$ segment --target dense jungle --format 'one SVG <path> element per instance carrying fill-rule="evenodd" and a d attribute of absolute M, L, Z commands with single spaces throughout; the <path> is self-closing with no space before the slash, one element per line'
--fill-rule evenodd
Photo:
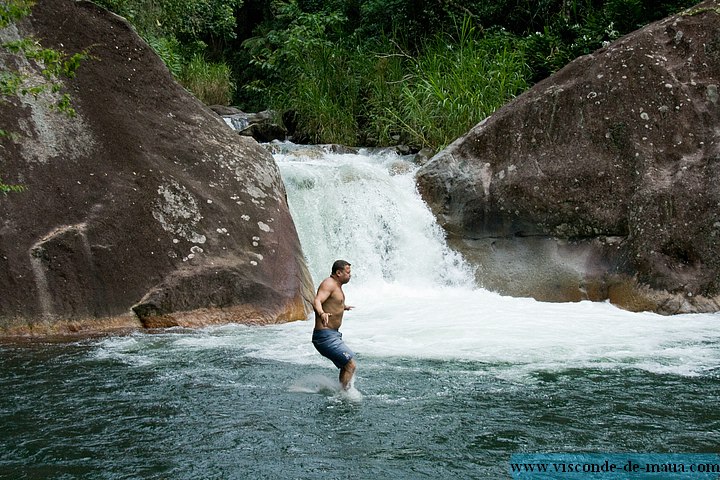
<path fill-rule="evenodd" d="M 642 26 L 696 4 L 695 0 L 513 0 L 461 2 L 450 0 L 94 0 L 98 4 L 126 18 L 160 56 L 177 79 L 207 105 L 233 105 L 245 111 L 272 110 L 294 133 L 295 142 L 377 146 L 404 144 L 416 149 L 427 147 L 436 152 L 511 99 L 577 57 L 589 53 Z"/>

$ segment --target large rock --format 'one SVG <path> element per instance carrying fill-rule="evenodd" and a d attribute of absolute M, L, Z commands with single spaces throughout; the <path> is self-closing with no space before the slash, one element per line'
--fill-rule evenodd
<path fill-rule="evenodd" d="M 449 234 L 454 245 L 479 266 L 477 278 L 485 287 L 505 294 L 529 296 L 551 301 L 606 300 L 632 310 L 653 310 L 662 313 L 713 311 L 719 310 L 720 230 L 720 108 L 718 88 L 720 81 L 720 6 L 717 1 L 705 1 L 695 8 L 643 28 L 590 55 L 581 57 L 493 114 L 432 159 L 418 173 L 419 188 Z"/>
<path fill-rule="evenodd" d="M 46 332 L 117 327 L 190 326 L 224 322 L 270 323 L 306 318 L 312 296 L 312 284 L 286 200 L 284 188 L 272 156 L 254 140 L 236 135 L 220 118 L 179 86 L 159 59 L 124 20 L 89 3 L 70 0 L 41 0 L 19 27 L 1 32 L 5 40 L 22 35 L 35 35 L 44 45 L 73 53 L 87 49 L 92 57 L 84 61 L 75 79 L 64 82 L 78 114 L 74 119 L 51 110 L 52 96 L 27 97 L 0 104 L 0 122 L 15 138 L 2 140 L 0 172 L 4 182 L 24 184 L 26 191 L 0 197 L 0 333 Z M 37 65 L 21 61 L 5 52 L 0 58 L 3 65 L 14 64 L 33 79 L 41 79 Z"/>

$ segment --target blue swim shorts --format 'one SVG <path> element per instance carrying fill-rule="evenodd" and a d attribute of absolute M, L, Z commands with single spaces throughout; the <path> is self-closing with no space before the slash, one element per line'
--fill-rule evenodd
<path fill-rule="evenodd" d="M 342 340 L 342 335 L 339 331 L 332 329 L 313 330 L 312 341 L 313 344 L 320 354 L 331 360 L 337 368 L 343 368 L 355 355 L 353 351 L 348 348 Z"/>

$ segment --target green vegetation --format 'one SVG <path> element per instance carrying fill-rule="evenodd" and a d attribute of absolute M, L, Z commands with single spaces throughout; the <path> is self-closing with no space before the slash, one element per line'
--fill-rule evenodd
<path fill-rule="evenodd" d="M 0 102 L 4 102 L 10 97 L 21 95 L 31 95 L 37 98 L 41 94 L 48 91 L 58 93 L 61 88 L 60 77 L 73 78 L 82 61 L 89 57 L 87 52 L 77 53 L 68 57 L 64 52 L 54 49 L 43 48 L 35 38 L 22 38 L 18 40 L 3 43 L 0 47 L 13 54 L 32 60 L 42 67 L 42 74 L 46 77 L 46 82 L 40 83 L 32 83 L 28 77 L 16 70 L 3 69 L 0 73 Z M 36 0 L 9 0 L 0 6 L 0 30 L 5 28 L 29 14 Z M 68 94 L 62 94 L 52 107 L 71 116 L 75 115 Z M 0 136 L 7 137 L 6 132 Z"/>
<path fill-rule="evenodd" d="M 1 178 L 0 179 L 0 193 L 7 195 L 7 194 L 12 192 L 16 193 L 24 191 L 27 188 L 23 185 L 15 185 L 5 184 Z"/>
<path fill-rule="evenodd" d="M 88 52 L 83 52 L 68 56 L 59 50 L 43 48 L 34 38 L 24 38 L 19 40 L 2 44 L 3 48 L 16 55 L 20 55 L 42 66 L 42 74 L 46 77 L 46 82 L 37 84 L 30 81 L 27 76 L 15 71 L 0 71 L 0 101 L 7 97 L 22 95 L 31 95 L 36 98 L 44 92 L 60 93 L 62 85 L 59 78 L 73 78 L 82 61 L 88 58 Z M 71 104 L 69 94 L 63 93 L 51 107 L 70 116 L 75 116 L 76 112 Z"/>
<path fill-rule="evenodd" d="M 361 77 L 355 71 L 365 59 L 359 52 L 340 42 L 340 34 L 346 19 L 338 13 L 304 13 L 295 3 L 277 4 L 277 19 L 288 24 L 282 29 L 269 31 L 264 36 L 249 39 L 245 44 L 252 56 L 251 63 L 261 75 L 247 86 L 255 95 L 266 99 L 267 105 L 280 111 L 289 110 L 294 112 L 298 121 L 298 132 L 312 143 L 332 143 L 355 144 L 358 127 L 357 118 L 360 97 Z"/>
<path fill-rule="evenodd" d="M 188 64 L 183 65 L 178 76 L 181 83 L 189 90 L 194 93 L 196 97 L 208 105 L 229 105 L 232 99 L 232 92 L 233 85 L 231 81 L 231 74 L 229 66 L 224 63 L 212 63 L 208 62 L 199 54 L 195 54 L 191 58 Z"/>
<path fill-rule="evenodd" d="M 412 145 L 435 147 L 446 145 L 463 134 L 513 97 L 527 88 L 528 69 L 521 51 L 514 40 L 503 32 L 479 37 L 467 16 L 460 31 L 455 36 L 439 34 L 424 46 L 420 54 L 410 61 L 411 73 L 404 78 L 398 104 L 392 108 L 384 107 L 385 117 L 389 122 L 400 126 L 403 141 Z"/>
<path fill-rule="evenodd" d="M 0 4 L 0 29 L 5 28 L 9 25 L 21 19 L 30 14 L 31 9 L 35 2 L 35 0 L 9 0 Z"/>
<path fill-rule="evenodd" d="M 370 146 L 403 143 L 416 148 L 427 146 L 439 150 L 518 94 L 581 55 L 586 54 L 646 24 L 696 5 L 696 0 L 472 0 L 467 2 L 416 0 L 94 0 L 101 5 L 127 18 L 162 58 L 179 81 L 207 104 L 231 104 L 249 112 L 273 108 L 294 131 L 294 139 L 315 143 L 338 143 Z"/>

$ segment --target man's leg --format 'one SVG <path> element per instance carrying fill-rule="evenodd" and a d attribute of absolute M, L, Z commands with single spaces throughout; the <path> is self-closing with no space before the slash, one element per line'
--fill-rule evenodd
<path fill-rule="evenodd" d="M 342 368 L 341 368 L 339 376 L 339 380 L 344 390 L 348 390 L 353 376 L 356 369 L 356 365 L 353 358 L 349 362 Z"/>

